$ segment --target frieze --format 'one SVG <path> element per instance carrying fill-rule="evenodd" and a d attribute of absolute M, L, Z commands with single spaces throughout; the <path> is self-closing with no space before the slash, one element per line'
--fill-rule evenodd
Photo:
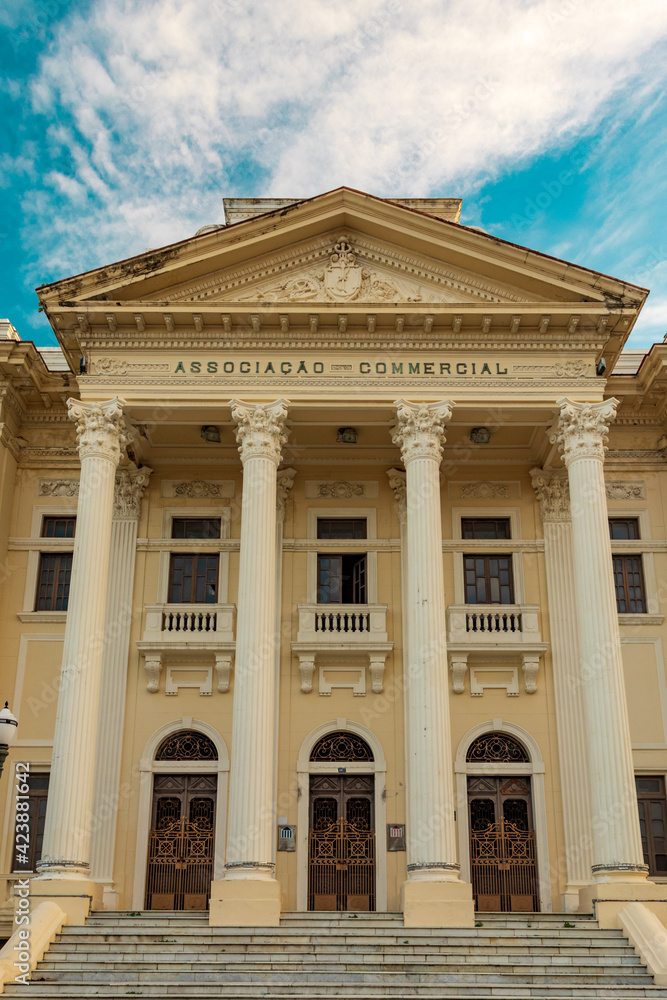
<path fill-rule="evenodd" d="M 163 480 L 161 484 L 161 495 L 165 498 L 210 499 L 223 499 L 232 498 L 235 493 L 235 484 L 233 480 L 225 480 L 207 481 L 196 479 L 194 480 Z"/>
<path fill-rule="evenodd" d="M 646 495 L 645 484 L 641 482 L 608 481 L 605 485 L 606 497 L 610 500 L 646 500 Z"/>
<path fill-rule="evenodd" d="M 51 479 L 49 480 L 40 480 L 38 486 L 38 495 L 42 497 L 64 497 L 69 498 L 78 497 L 79 489 L 79 479 Z"/>
<path fill-rule="evenodd" d="M 130 363 L 124 360 L 115 358 L 104 357 L 94 361 L 93 366 L 94 370 L 98 375 L 107 376 L 124 376 L 134 373 L 138 373 L 146 371 L 169 371 L 170 367 L 169 362 L 155 363 Z"/>

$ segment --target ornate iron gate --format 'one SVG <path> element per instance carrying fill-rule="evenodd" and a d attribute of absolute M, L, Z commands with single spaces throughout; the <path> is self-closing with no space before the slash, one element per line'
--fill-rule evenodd
<path fill-rule="evenodd" d="M 375 909 L 375 832 L 340 818 L 322 829 L 310 830 L 309 874 L 309 906 L 310 910 L 367 911 Z"/>
<path fill-rule="evenodd" d="M 148 863 L 145 904 L 147 909 L 174 910 L 207 910 L 213 871 L 215 844 L 215 808 L 217 781 L 216 775 L 178 775 L 156 775 L 154 787 L 153 824 L 149 840 Z"/>
<path fill-rule="evenodd" d="M 517 824 L 502 819 L 496 823 L 489 823 L 486 829 L 471 830 L 471 863 L 473 890 L 478 911 L 538 911 L 536 851 L 534 831 L 520 828 Z"/>
<path fill-rule="evenodd" d="M 372 776 L 353 776 L 324 775 L 311 777 L 311 826 L 309 838 L 309 910 L 370 911 L 375 910 L 375 835 L 373 819 L 373 800 L 374 780 Z"/>

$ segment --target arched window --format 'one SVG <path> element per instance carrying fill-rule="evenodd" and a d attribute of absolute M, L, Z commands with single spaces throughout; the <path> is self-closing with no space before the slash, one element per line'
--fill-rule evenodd
<path fill-rule="evenodd" d="M 218 761 L 218 753 L 214 743 L 208 736 L 196 731 L 182 730 L 167 737 L 160 745 L 154 758 L 159 761 L 192 761 L 196 760 L 209 761 Z"/>
<path fill-rule="evenodd" d="M 374 762 L 372 750 L 364 740 L 352 732 L 340 731 L 328 734 L 320 739 L 313 748 L 310 755 L 310 761 L 342 761 L 354 762 L 361 761 Z"/>
<path fill-rule="evenodd" d="M 525 748 L 517 739 L 503 732 L 490 732 L 477 737 L 471 744 L 468 749 L 466 758 L 467 762 L 484 763 L 495 763 L 499 762 L 514 763 L 530 762 L 530 758 Z"/>

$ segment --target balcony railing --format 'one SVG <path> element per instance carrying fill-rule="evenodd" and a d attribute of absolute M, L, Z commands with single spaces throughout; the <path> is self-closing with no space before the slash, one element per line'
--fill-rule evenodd
<path fill-rule="evenodd" d="M 528 645 L 541 642 L 538 617 L 539 607 L 534 605 L 452 605 L 447 610 L 450 644 L 501 646 L 505 644 L 517 644 Z"/>
<path fill-rule="evenodd" d="M 299 619 L 298 643 L 308 642 L 318 645 L 329 645 L 343 642 L 359 644 L 377 642 L 387 643 L 386 618 L 387 607 L 383 605 L 302 605 L 298 605 Z"/>
<path fill-rule="evenodd" d="M 146 606 L 146 626 L 143 638 L 143 642 L 186 643 L 233 642 L 234 605 L 220 604 L 190 604 L 184 605 L 163 604 Z"/>

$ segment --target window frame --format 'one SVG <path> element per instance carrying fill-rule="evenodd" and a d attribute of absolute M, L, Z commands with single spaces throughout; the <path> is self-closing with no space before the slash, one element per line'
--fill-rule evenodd
<path fill-rule="evenodd" d="M 504 605 L 504 607 L 519 606 L 526 603 L 524 578 L 523 553 L 520 548 L 523 539 L 520 506 L 499 506 L 491 502 L 486 503 L 482 501 L 479 505 L 452 506 L 452 527 L 454 582 L 454 600 L 450 603 L 461 606 L 466 606 L 465 566 L 464 555 L 507 555 L 511 556 L 514 597 L 514 605 Z M 511 537 L 507 539 L 491 540 L 472 540 L 462 538 L 462 519 L 483 519 L 483 517 L 494 520 L 505 519 L 509 520 Z M 488 607 L 488 605 L 474 605 L 471 607 Z"/>
<path fill-rule="evenodd" d="M 667 783 L 665 779 L 665 774 L 654 771 L 649 772 L 635 772 L 635 788 L 639 812 L 639 802 L 652 802 L 659 801 L 662 805 L 662 816 L 665 832 L 666 849 L 667 847 Z M 657 871 L 650 861 L 655 860 L 656 851 L 653 849 L 653 858 L 651 858 L 651 847 L 653 843 L 653 835 L 647 822 L 647 852 L 648 858 L 649 876 L 667 880 L 667 868 L 663 871 Z M 641 793 L 641 797 L 636 785 L 638 780 L 657 779 L 662 782 L 663 797 L 650 793 Z"/>
<path fill-rule="evenodd" d="M 30 829 L 29 834 L 30 841 L 29 845 L 29 854 L 32 865 L 26 868 L 18 868 L 16 854 L 18 845 L 10 837 L 10 849 L 11 853 L 10 870 L 13 875 L 25 876 L 31 874 L 37 874 L 35 866 L 36 840 L 34 829 Z M 31 765 L 28 777 L 45 777 L 50 780 L 50 767 L 36 763 L 34 771 Z M 47 803 L 48 797 L 48 784 L 46 789 L 34 790 L 35 794 L 29 793 L 29 798 Z M 22 776 L 15 773 L 12 787 L 16 786 L 16 780 Z M 18 822 L 15 808 L 15 821 Z"/>
<path fill-rule="evenodd" d="M 641 553 L 612 553 L 612 567 L 617 609 L 617 613 L 621 616 L 626 615 L 647 614 L 648 610 L 645 577 L 643 567 L 643 558 Z M 633 610 L 627 607 L 631 602 L 629 595 L 630 588 L 629 575 L 630 571 L 634 574 L 636 570 L 628 570 L 628 560 L 638 560 L 638 568 L 639 584 L 641 595 L 642 610 Z M 617 583 L 617 561 L 622 562 L 623 592 L 623 597 L 626 607 L 624 611 L 619 608 L 619 589 Z"/>
<path fill-rule="evenodd" d="M 642 506 L 630 506 L 627 501 L 618 501 L 607 499 L 608 518 L 639 519 L 639 540 L 610 540 L 612 555 L 641 555 L 644 587 L 645 612 L 619 612 L 619 625 L 653 625 L 662 623 L 664 616 L 660 613 L 655 566 L 654 552 L 648 550 L 653 540 L 648 510 L 644 501 Z"/>
<path fill-rule="evenodd" d="M 67 614 L 72 572 L 73 558 L 73 550 L 69 552 L 40 552 L 35 596 L 33 610 L 37 613 L 58 613 Z M 44 560 L 55 559 L 54 572 L 55 580 L 51 597 L 51 606 L 42 608 L 38 607 L 41 599 L 40 594 L 44 569 Z M 69 579 L 67 583 L 67 591 L 66 606 L 61 609 L 54 606 L 58 600 L 58 590 L 59 584 L 56 580 L 62 571 L 62 560 L 70 559 L 69 568 L 64 570 L 69 573 Z"/>
<path fill-rule="evenodd" d="M 365 607 L 377 604 L 378 599 L 377 592 L 377 548 L 374 544 L 377 540 L 377 507 L 346 506 L 343 500 L 339 506 L 312 506 L 307 508 L 306 517 L 306 526 L 308 545 L 307 558 L 306 603 L 314 605 L 318 604 L 318 555 L 366 554 L 366 593 L 367 603 Z M 317 523 L 318 519 L 365 519 L 367 527 L 366 539 L 330 540 L 317 539 Z"/>
<path fill-rule="evenodd" d="M 171 555 L 175 552 L 181 554 L 218 554 L 219 560 L 216 601 L 216 605 L 228 603 L 229 562 L 230 557 L 229 550 L 219 544 L 231 538 L 231 506 L 222 504 L 216 499 L 215 503 L 209 506 L 187 506 L 187 502 L 177 506 L 169 506 L 162 509 L 161 541 L 165 544 L 160 553 L 157 587 L 157 605 L 169 605 L 170 585 Z M 220 539 L 172 539 L 172 523 L 175 518 L 198 519 L 220 519 Z"/>
<path fill-rule="evenodd" d="M 77 501 L 66 503 L 59 502 L 54 498 L 55 502 L 48 504 L 34 504 L 32 513 L 30 539 L 32 543 L 28 553 L 22 609 L 17 613 L 20 621 L 66 622 L 67 611 L 35 611 L 42 553 L 56 553 L 69 552 L 73 554 L 76 538 L 53 538 L 41 536 L 44 517 L 71 518 L 77 516 Z"/>
<path fill-rule="evenodd" d="M 466 606 L 475 607 L 487 607 L 491 606 L 502 607 L 516 606 L 516 593 L 514 584 L 513 567 L 513 560 L 512 553 L 475 553 L 463 552 L 463 561 L 465 596 L 465 602 Z M 490 601 L 469 603 L 467 591 L 468 589 L 467 578 L 466 559 L 485 560 L 485 572 L 484 579 L 487 592 L 491 591 L 490 582 L 492 578 L 489 569 L 489 560 L 494 559 L 507 559 L 509 566 L 509 587 L 512 599 L 508 602 L 502 602 Z"/>

